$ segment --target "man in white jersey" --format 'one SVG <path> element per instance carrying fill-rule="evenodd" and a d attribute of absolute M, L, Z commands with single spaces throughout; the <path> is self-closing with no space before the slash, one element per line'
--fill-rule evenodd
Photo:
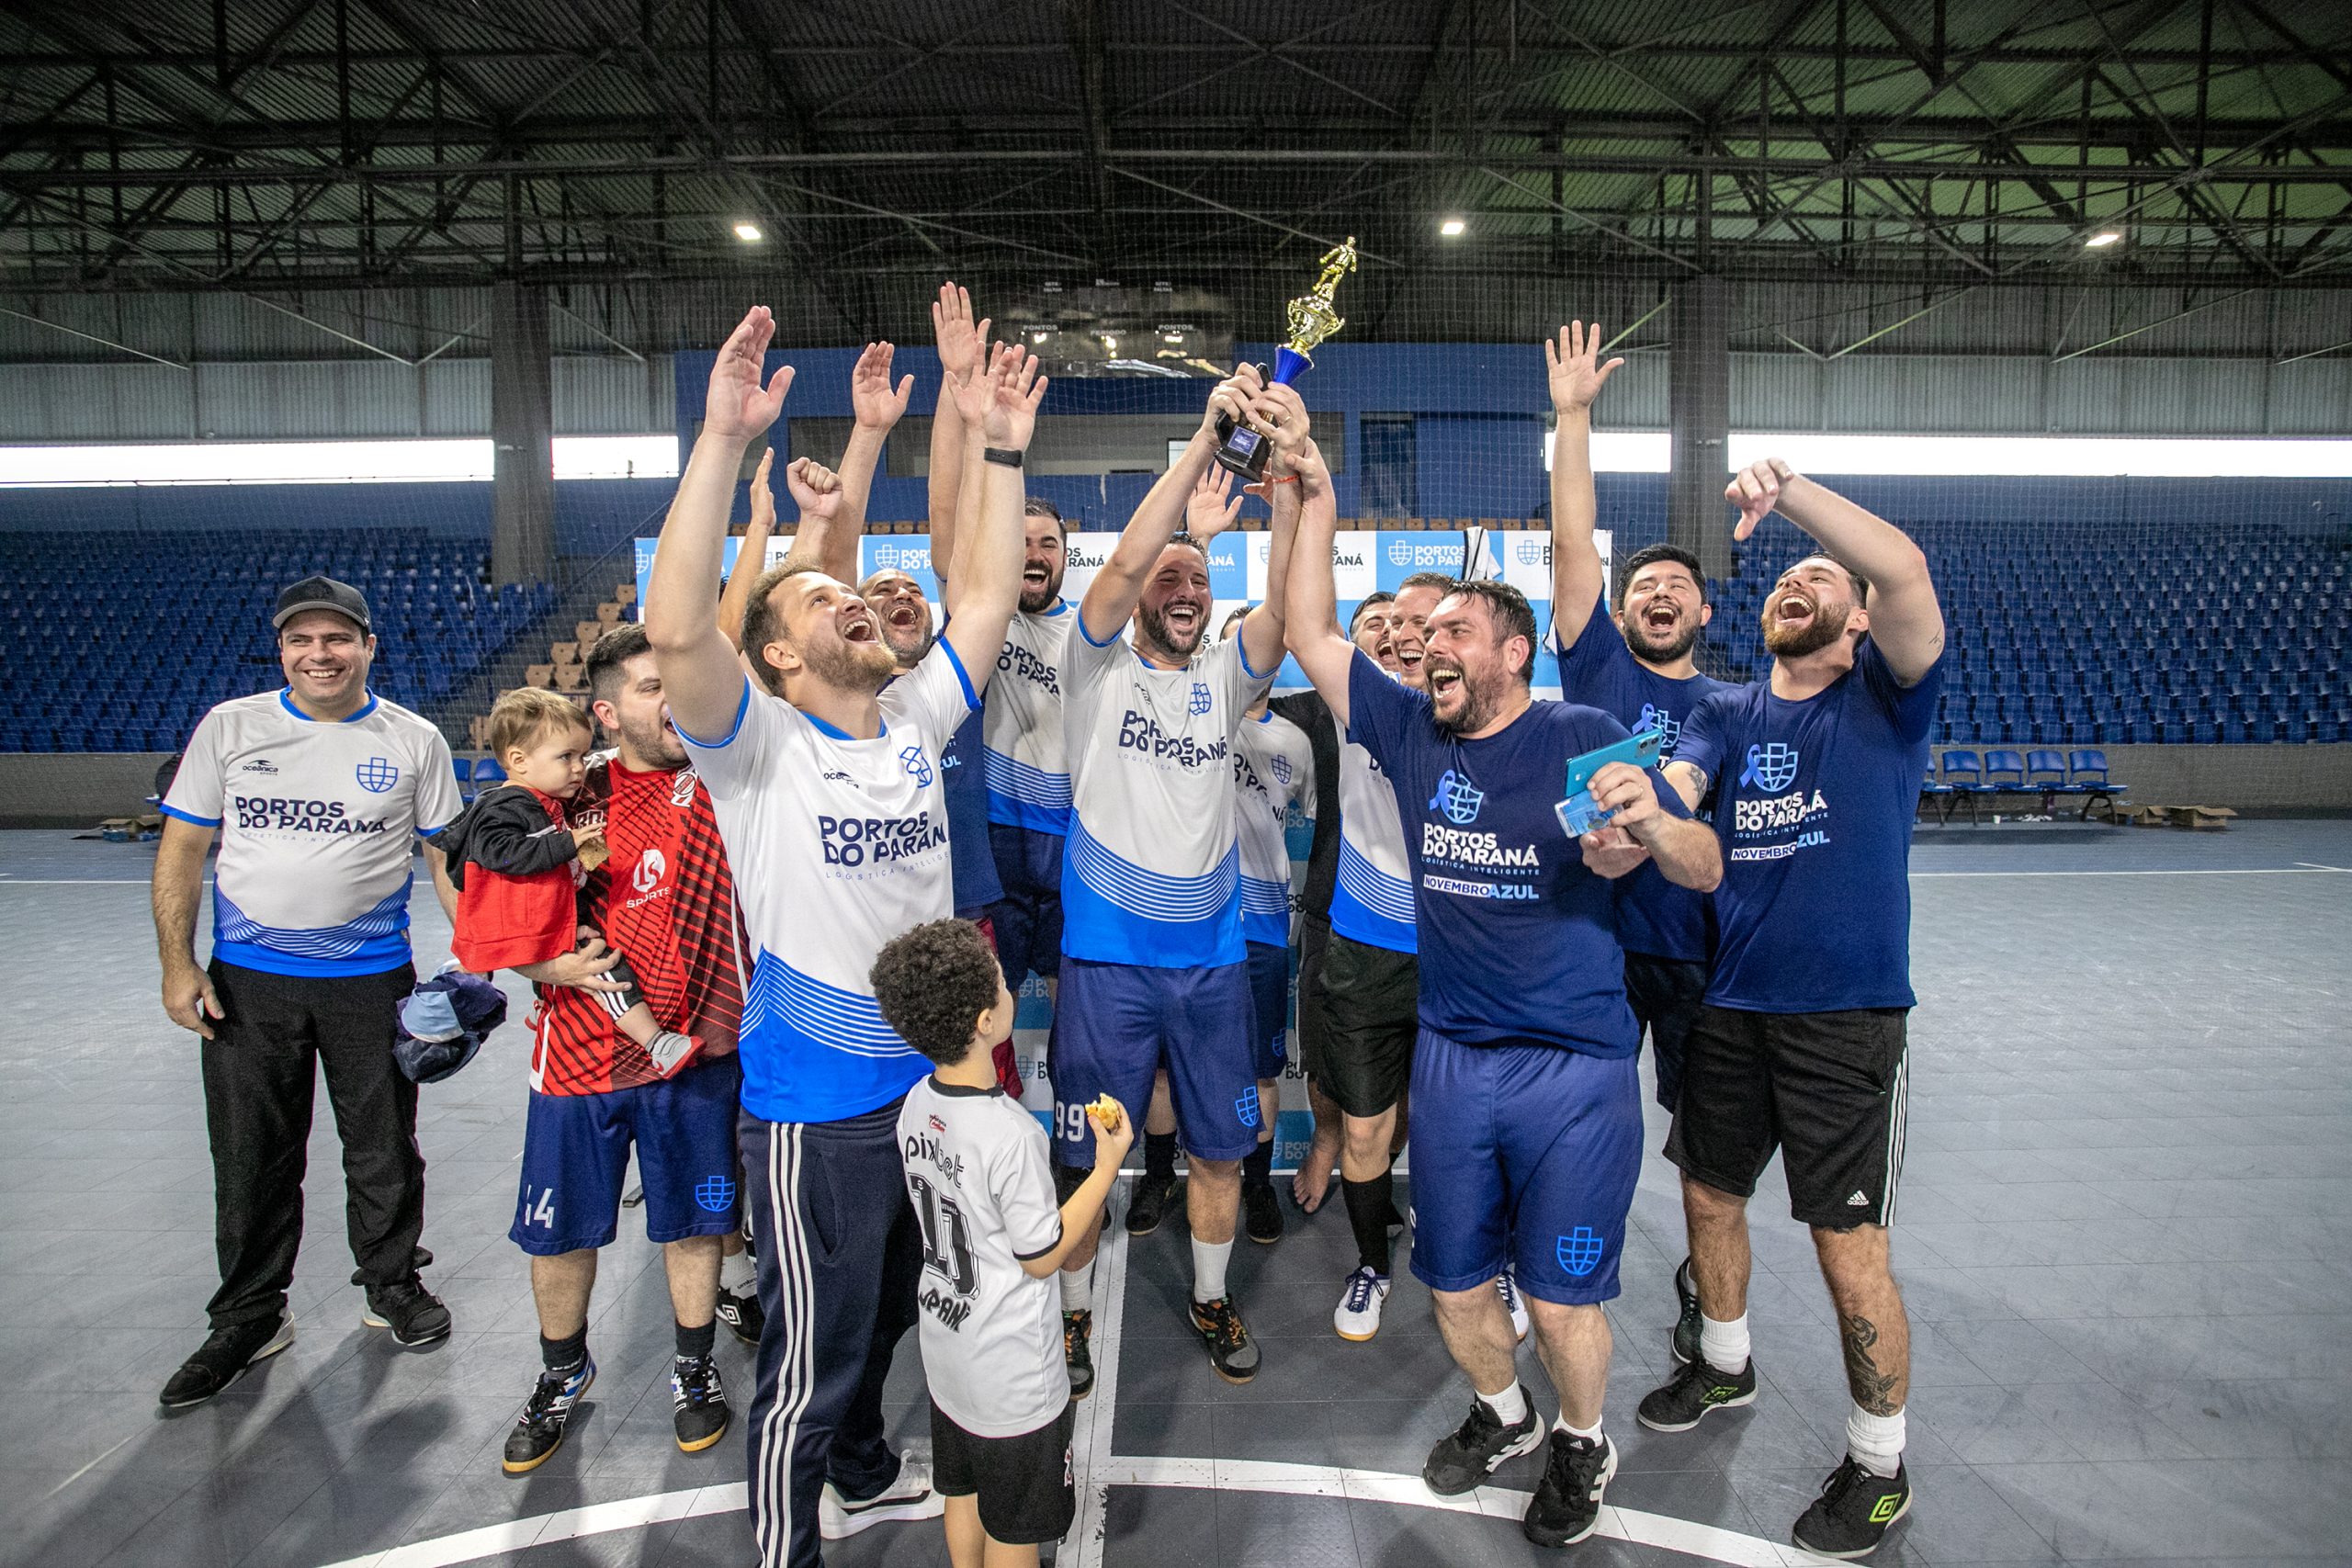
<path fill-rule="evenodd" d="M 1263 1114 L 1257 1146 L 1242 1160 L 1243 1225 L 1252 1240 L 1268 1245 L 1280 1238 L 1285 1225 L 1270 1174 L 1281 1080 L 1285 1064 L 1291 994 L 1292 865 L 1286 829 L 1287 808 L 1295 802 L 1311 820 L 1314 813 L 1314 753 L 1308 736 L 1296 724 L 1270 711 L 1262 696 L 1248 712 L 1238 732 L 1234 759 L 1236 823 L 1240 855 L 1241 918 L 1248 957 L 1252 1023 L 1250 1041 Z M 1249 612 L 1238 608 L 1228 617 L 1219 636 L 1230 640 Z"/>
<path fill-rule="evenodd" d="M 1227 1292 L 1225 1280 L 1239 1205 L 1239 1161 L 1254 1150 L 1265 1117 L 1249 1043 L 1250 998 L 1232 797 L 1231 749 L 1244 713 L 1268 690 L 1282 656 L 1283 595 L 1298 495 L 1285 462 L 1306 434 L 1306 412 L 1295 393 L 1245 368 L 1213 390 L 1201 427 L 1141 503 L 1084 597 L 1061 669 L 1073 807 L 1063 872 L 1064 953 L 1052 1067 L 1063 1185 L 1073 1187 L 1095 1157 L 1083 1106 L 1104 1091 L 1129 1107 L 1147 1104 L 1156 1070 L 1167 1066 L 1180 1132 L 1192 1158 L 1186 1193 L 1194 1272 L 1189 1316 L 1220 1377 L 1238 1383 L 1254 1376 L 1261 1357 Z M 1275 449 L 1268 486 L 1274 509 L 1267 602 L 1250 612 L 1238 635 L 1194 663 L 1213 604 L 1204 536 L 1229 526 L 1240 505 L 1203 509 L 1192 538 L 1175 538 L 1177 525 L 1211 471 L 1218 413 L 1256 422 Z M 1065 1269 L 1081 1273 L 1091 1266 L 1093 1236 Z"/>
<path fill-rule="evenodd" d="M 756 1237 L 764 1325 L 747 1447 L 751 1514 L 763 1564 L 819 1562 L 820 1495 L 844 1523 L 938 1513 L 927 1474 L 888 1450 L 879 1402 L 892 1347 L 914 1320 L 922 1254 L 892 1134 L 899 1104 L 924 1063 L 883 1021 L 868 978 L 876 953 L 895 934 L 953 912 L 942 748 L 975 706 L 1018 592 L 1019 468 L 1046 385 L 1018 349 L 1001 349 L 988 372 L 997 387 L 973 460 L 988 465 L 964 611 L 914 669 L 900 672 L 870 608 L 848 584 L 787 560 L 752 583 L 738 655 L 715 624 L 720 552 L 734 477 L 746 446 L 776 419 L 793 372 L 786 367 L 763 386 L 762 361 L 775 327 L 765 306 L 752 309 L 713 364 L 705 422 L 666 522 L 648 588 L 645 623 L 678 732 L 713 799 L 754 955 L 739 1054 L 744 1077 L 739 1141 Z"/>
<path fill-rule="evenodd" d="M 1032 497 L 1023 506 L 1023 555 L 1019 602 L 996 660 L 980 721 L 989 847 L 994 856 L 998 888 L 984 915 L 1008 980 L 1016 989 L 1032 971 L 1053 984 L 1061 963 L 1063 848 L 1069 818 L 1070 788 L 1064 745 L 1060 666 L 1075 608 L 1060 597 L 1066 562 L 1064 522 L 1051 501 Z M 946 613 L 956 615 L 962 587 L 955 573 L 956 526 L 966 425 L 948 385 L 978 362 L 989 322 L 973 320 L 968 292 L 948 282 L 932 308 L 944 379 L 932 430 L 929 491 L 933 560 Z"/>
<path fill-rule="evenodd" d="M 165 1012 L 202 1039 L 200 1056 L 215 1179 L 216 1240 L 221 1283 L 209 1305 L 210 1337 L 164 1386 L 160 1403 L 173 1409 L 206 1401 L 293 1338 L 286 1301 L 302 1233 L 302 1189 L 317 1072 L 322 1066 L 344 1149 L 348 1239 L 367 1303 L 362 1320 L 411 1347 L 447 1337 L 452 1319 L 420 1280 L 424 1165 L 415 1139 L 416 1086 L 398 1069 L 393 1052 L 397 1004 L 413 989 L 408 908 L 417 839 L 450 825 L 461 809 L 447 746 L 432 724 L 367 689 L 376 647 L 366 598 L 347 583 L 314 576 L 282 592 L 275 616 L 284 687 L 218 705 L 199 722 L 162 807 L 166 820 L 153 880 Z M 209 968 L 198 965 L 193 945 L 207 854 L 216 832 L 222 838 L 213 887 L 214 948 Z M 424 851 L 446 911 L 455 908 L 438 850 Z"/>

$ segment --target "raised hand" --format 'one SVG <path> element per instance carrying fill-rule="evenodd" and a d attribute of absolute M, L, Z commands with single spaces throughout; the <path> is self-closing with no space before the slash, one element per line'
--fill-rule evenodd
<path fill-rule="evenodd" d="M 786 468 L 786 484 L 803 521 L 831 521 L 837 513 L 842 502 L 841 479 L 832 470 L 804 457 L 794 460 Z"/>
<path fill-rule="evenodd" d="M 763 453 L 749 488 L 751 525 L 753 530 L 764 534 L 772 534 L 775 528 L 777 517 L 772 475 L 775 459 L 775 448 L 771 446 Z"/>
<path fill-rule="evenodd" d="M 1735 528 L 1735 540 L 1747 541 L 1765 516 L 1774 510 L 1784 483 L 1796 477 L 1791 466 L 1781 459 L 1769 458 L 1756 462 L 1735 475 L 1724 492 L 1726 501 L 1739 510 L 1739 520 Z"/>
<path fill-rule="evenodd" d="M 790 366 L 782 367 L 763 385 L 762 372 L 764 354 L 775 333 L 774 319 L 768 306 L 753 306 L 732 333 L 715 358 L 708 385 L 704 434 L 726 440 L 745 444 L 767 429 L 780 413 L 795 373 Z"/>
<path fill-rule="evenodd" d="M 989 446 L 1024 451 L 1034 434 L 1036 414 L 1050 378 L 1038 374 L 1039 360 L 1017 345 L 1006 345 L 995 357 L 989 382 L 994 395 L 982 415 L 983 436 Z"/>
<path fill-rule="evenodd" d="M 1602 334 L 1598 322 L 1588 328 L 1583 322 L 1574 321 L 1559 330 L 1556 343 L 1545 339 L 1544 349 L 1551 396 L 1556 412 L 1566 413 L 1588 411 L 1611 373 L 1626 362 L 1620 356 L 1596 367 Z"/>
<path fill-rule="evenodd" d="M 1187 500 L 1184 531 L 1195 541 L 1204 541 L 1230 528 L 1237 519 L 1245 496 L 1233 493 L 1233 473 L 1215 464 L 1202 477 Z"/>
<path fill-rule="evenodd" d="M 966 375 L 949 377 L 947 385 L 959 415 L 967 432 L 981 432 L 988 412 L 996 398 L 995 379 L 1003 367 L 1017 367 L 1026 354 L 1018 344 L 1001 344 L 994 345 L 986 364 L 976 364 Z"/>
<path fill-rule="evenodd" d="M 853 369 L 851 395 L 856 424 L 862 427 L 885 432 L 893 427 L 908 408 L 915 378 L 910 375 L 904 378 L 893 391 L 890 376 L 895 345 L 887 342 L 868 343 Z"/>
<path fill-rule="evenodd" d="M 981 367 L 990 321 L 983 317 L 975 324 L 968 291 L 951 281 L 943 284 L 931 308 L 937 349 L 944 371 L 950 377 L 961 378 Z"/>
<path fill-rule="evenodd" d="M 1294 472 L 1293 457 L 1309 438 L 1309 418 L 1300 397 L 1293 388 L 1280 383 L 1269 384 L 1250 398 L 1249 406 L 1253 426 L 1263 434 L 1271 446 L 1270 471 L 1280 475 Z"/>
<path fill-rule="evenodd" d="M 1254 365 L 1245 365 L 1238 368 L 1235 375 L 1220 382 L 1211 390 L 1201 429 L 1215 436 L 1219 415 L 1223 414 L 1244 425 L 1250 424 L 1250 400 L 1264 385 Z"/>

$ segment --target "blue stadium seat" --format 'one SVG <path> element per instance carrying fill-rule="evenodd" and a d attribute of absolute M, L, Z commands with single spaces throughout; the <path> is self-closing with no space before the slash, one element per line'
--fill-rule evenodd
<path fill-rule="evenodd" d="M 2108 759 L 2102 748 L 2086 748 L 2070 750 L 2067 757 L 2067 776 L 2070 789 L 2086 796 L 2078 819 L 2086 819 L 2095 807 L 2104 805 L 2111 818 L 2114 811 L 2114 799 L 2126 792 L 2128 785 L 2114 782 L 2109 777 Z"/>

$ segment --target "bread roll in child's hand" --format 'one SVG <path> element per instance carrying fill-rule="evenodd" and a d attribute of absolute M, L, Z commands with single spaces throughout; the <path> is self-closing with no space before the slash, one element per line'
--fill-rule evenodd
<path fill-rule="evenodd" d="M 1123 1119 L 1124 1111 L 1119 1102 L 1108 1093 L 1103 1093 L 1085 1107 L 1085 1115 L 1098 1126 L 1107 1130 L 1115 1128 Z"/>
<path fill-rule="evenodd" d="M 1084 1107 L 1085 1114 L 1093 1127 L 1099 1164 L 1106 1162 L 1115 1167 L 1134 1142 L 1134 1125 L 1124 1106 L 1107 1092 Z"/>

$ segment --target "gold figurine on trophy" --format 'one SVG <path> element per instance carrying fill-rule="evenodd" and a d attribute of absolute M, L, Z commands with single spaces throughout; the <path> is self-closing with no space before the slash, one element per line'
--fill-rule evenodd
<path fill-rule="evenodd" d="M 1356 268 L 1358 255 L 1352 236 L 1322 255 L 1320 275 L 1311 291 L 1288 302 L 1289 342 L 1277 349 L 1276 363 L 1270 376 L 1261 365 L 1260 371 L 1270 382 L 1289 384 L 1312 366 L 1311 351 L 1336 333 L 1345 325 L 1332 302 L 1340 278 Z M 1254 483 L 1262 479 L 1272 449 L 1260 432 L 1221 414 L 1217 425 L 1219 443 L 1216 459 L 1223 467 Z"/>

